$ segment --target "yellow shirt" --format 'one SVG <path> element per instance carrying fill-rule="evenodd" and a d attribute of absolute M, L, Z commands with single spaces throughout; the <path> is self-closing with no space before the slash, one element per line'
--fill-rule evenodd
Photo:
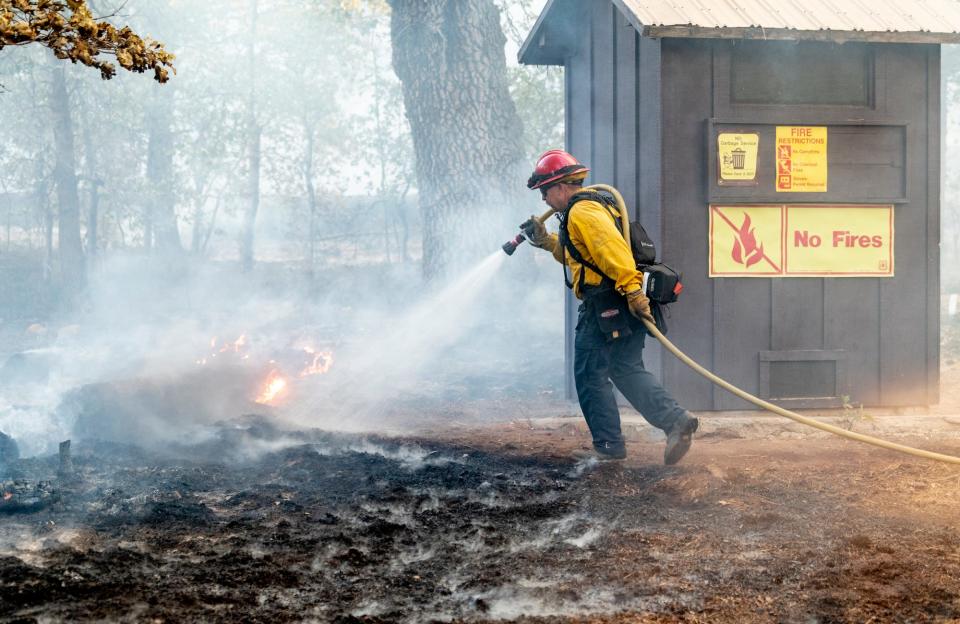
<path fill-rule="evenodd" d="M 580 253 L 584 260 L 596 266 L 608 277 L 614 280 L 616 290 L 623 294 L 642 288 L 642 273 L 637 269 L 629 243 L 625 240 L 611 212 L 601 203 L 590 200 L 580 200 L 571 207 L 567 217 L 567 230 L 572 244 Z M 549 240 L 540 247 L 551 252 L 558 262 L 565 262 L 570 267 L 575 295 L 582 300 L 583 296 L 579 291 L 580 275 L 584 270 L 584 285 L 593 286 L 601 284 L 602 276 L 577 262 L 569 252 L 565 253 L 557 235 L 549 234 Z"/>

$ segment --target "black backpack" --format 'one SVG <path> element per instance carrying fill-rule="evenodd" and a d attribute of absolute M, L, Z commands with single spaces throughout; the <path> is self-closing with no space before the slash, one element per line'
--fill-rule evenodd
<path fill-rule="evenodd" d="M 656 248 L 653 241 L 639 221 L 631 221 L 629 225 L 631 250 L 637 269 L 644 273 L 644 292 L 652 302 L 662 304 L 674 303 L 682 290 L 682 275 L 670 267 L 656 261 Z M 560 216 L 560 228 L 559 239 L 565 252 L 569 252 L 577 262 L 600 275 L 605 282 L 612 284 L 614 280 L 605 275 L 599 268 L 584 259 L 570 239 L 567 230 L 567 219 L 570 211 L 577 202 L 587 200 L 598 202 L 606 208 L 621 230 L 621 215 L 615 199 L 608 193 L 590 190 L 586 190 L 576 194 L 571 198 L 568 211 Z M 583 292 L 585 272 L 581 271 L 579 279 L 579 290 Z M 565 281 L 568 288 L 573 288 L 572 282 L 567 278 L 565 269 Z"/>

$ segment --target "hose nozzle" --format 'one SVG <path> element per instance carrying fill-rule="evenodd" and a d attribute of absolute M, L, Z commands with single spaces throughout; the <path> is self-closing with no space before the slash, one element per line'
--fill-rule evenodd
<path fill-rule="evenodd" d="M 502 245 L 502 250 L 509 256 L 513 255 L 519 245 L 523 243 L 527 238 L 523 231 L 514 238 Z M 539 217 L 532 217 L 541 223 L 543 223 L 552 215 L 557 211 L 552 208 Z M 522 230 L 525 229 L 526 223 L 520 226 Z"/>
<path fill-rule="evenodd" d="M 502 245 L 502 249 L 508 256 L 512 256 L 516 250 L 519 245 L 523 243 L 526 239 L 524 235 L 520 232 L 515 238 L 508 241 Z"/>

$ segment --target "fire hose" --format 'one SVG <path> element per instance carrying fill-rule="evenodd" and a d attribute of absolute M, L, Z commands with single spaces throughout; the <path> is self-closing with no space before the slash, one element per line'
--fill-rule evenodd
<path fill-rule="evenodd" d="M 689 357 L 660 332 L 653 321 L 649 319 L 642 319 L 644 326 L 665 348 L 682 362 L 712 383 L 761 408 L 804 425 L 848 439 L 921 458 L 953 464 L 960 465 L 960 457 L 925 450 L 854 432 L 807 417 L 759 398 L 724 380 Z M 584 187 L 608 192 L 615 198 L 621 214 L 621 228 L 626 241 L 630 242 L 629 229 L 629 215 L 624 201 L 620 193 L 613 187 L 601 184 Z M 502 247 L 509 256 L 524 239 L 522 234 Z M 542 223 L 556 211 L 552 209 L 537 218 Z M 508 245 L 513 247 L 508 252 Z"/>
<path fill-rule="evenodd" d="M 879 447 L 927 459 L 960 465 L 960 457 L 943 454 L 916 448 L 892 442 L 871 436 L 854 432 L 801 415 L 756 397 L 726 381 L 705 368 L 684 353 L 662 334 L 650 320 L 643 319 L 643 323 L 648 330 L 664 347 L 685 364 L 713 383 L 739 397 L 764 409 L 802 424 L 846 438 Z"/>

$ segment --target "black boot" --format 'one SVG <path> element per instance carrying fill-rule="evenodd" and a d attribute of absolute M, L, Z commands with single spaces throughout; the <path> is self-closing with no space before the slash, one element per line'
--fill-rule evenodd
<path fill-rule="evenodd" d="M 697 430 L 699 423 L 698 419 L 690 414 L 689 412 L 685 412 L 683 416 L 676 421 L 667 433 L 667 438 L 664 456 L 664 463 L 667 465 L 673 465 L 680 461 L 688 451 L 691 445 L 693 433 Z"/>
<path fill-rule="evenodd" d="M 617 445 L 608 442 L 604 443 L 594 443 L 594 449 L 587 451 L 581 450 L 572 452 L 572 456 L 578 460 L 589 459 L 596 459 L 600 461 L 622 460 L 626 458 L 626 450 L 623 444 Z"/>

